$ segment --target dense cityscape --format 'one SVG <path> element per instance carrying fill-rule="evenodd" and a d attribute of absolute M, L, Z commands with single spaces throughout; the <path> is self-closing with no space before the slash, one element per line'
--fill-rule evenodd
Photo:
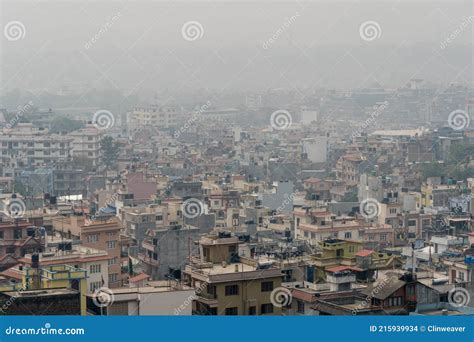
<path fill-rule="evenodd" d="M 281 87 L 270 82 L 262 88 L 245 86 L 174 89 L 147 87 L 142 93 L 75 83 L 65 76 L 58 87 L 44 89 L 34 84 L 58 79 L 27 76 L 1 88 L 0 117 L 0 315 L 167 316 L 357 316 L 370 315 L 457 316 L 474 314 L 474 125 L 474 94 L 471 66 L 440 80 L 426 72 L 411 73 L 403 82 L 381 82 L 370 74 L 356 87 L 325 84 Z M 288 32 L 308 13 L 303 8 L 289 13 L 262 43 L 262 51 L 271 52 L 279 42 L 294 39 Z M 127 16 L 127 9 L 115 12 L 95 35 L 82 43 L 84 56 L 106 40 Z M 204 21 L 179 22 L 177 33 L 184 44 L 192 44 L 210 34 Z M 356 27 L 357 40 L 369 46 L 391 28 L 367 19 Z M 36 30 L 32 24 L 10 21 L 4 31 L 7 45 L 20 43 Z M 471 15 L 437 44 L 440 51 L 447 50 L 473 20 Z M 56 51 L 50 58 L 60 60 Z"/>
<path fill-rule="evenodd" d="M 4 314 L 34 314 L 227 315 L 468 314 L 474 262 L 472 223 L 474 175 L 474 131 L 467 126 L 474 107 L 472 89 L 453 84 L 442 92 L 422 87 L 422 80 L 411 80 L 407 86 L 396 90 L 372 89 L 351 92 L 323 91 L 303 105 L 293 98 L 288 109 L 272 111 L 265 103 L 275 93 L 246 95 L 244 108 L 214 108 L 211 98 L 192 111 L 177 107 L 139 106 L 117 119 L 108 110 L 98 110 L 90 121 L 80 117 L 62 118 L 51 109 L 44 113 L 29 102 L 16 111 L 4 110 L 0 118 L 3 128 L 0 138 L 2 203 L 1 242 L 1 297 Z M 338 110 L 337 123 L 327 114 Z"/>

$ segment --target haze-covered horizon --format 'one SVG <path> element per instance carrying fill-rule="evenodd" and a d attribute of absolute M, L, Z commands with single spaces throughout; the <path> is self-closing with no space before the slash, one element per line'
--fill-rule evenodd
<path fill-rule="evenodd" d="M 468 1 L 418 2 L 395 1 L 279 2 L 267 7 L 265 1 L 240 3 L 139 1 L 135 3 L 94 1 L 88 2 L 3 1 L 2 6 L 2 26 L 11 21 L 20 21 L 24 27 L 23 39 L 11 41 L 2 36 L 1 56 L 2 96 L 16 88 L 37 94 L 79 94 L 95 89 L 119 91 L 126 96 L 149 94 L 162 91 L 180 94 L 201 90 L 213 92 L 262 91 L 269 89 L 301 89 L 332 88 L 349 90 L 374 87 L 395 88 L 405 85 L 412 78 L 424 79 L 427 85 L 472 84 L 472 3 Z M 183 25 L 194 21 L 200 24 L 198 38 L 183 39 Z M 361 25 L 366 22 L 378 24 L 375 38 L 361 39 Z"/>

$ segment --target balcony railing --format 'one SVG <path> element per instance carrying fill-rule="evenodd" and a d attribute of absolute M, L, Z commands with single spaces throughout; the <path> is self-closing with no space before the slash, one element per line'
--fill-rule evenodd
<path fill-rule="evenodd" d="M 150 256 L 144 255 L 146 254 L 139 253 L 137 258 L 145 263 L 156 266 L 159 266 L 159 261 L 149 257 Z"/>

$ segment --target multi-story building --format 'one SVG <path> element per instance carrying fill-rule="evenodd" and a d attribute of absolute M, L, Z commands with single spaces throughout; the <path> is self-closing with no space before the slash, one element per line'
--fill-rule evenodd
<path fill-rule="evenodd" d="M 30 124 L 19 124 L 13 130 L 0 132 L 0 157 L 3 165 L 20 168 L 30 166 L 42 166 L 70 159 L 72 154 L 72 137 L 59 134 L 49 134 L 47 130 L 35 128 Z"/>
<path fill-rule="evenodd" d="M 111 288 L 121 286 L 125 280 L 126 274 L 122 274 L 122 264 L 128 263 L 128 258 L 122 256 L 122 250 L 126 248 L 127 240 L 122 238 L 120 234 L 121 227 L 115 218 L 85 222 L 84 217 L 80 216 L 72 216 L 68 217 L 55 217 L 53 220 L 53 228 L 55 232 L 59 233 L 68 238 L 79 239 L 83 246 L 95 249 L 106 251 L 108 255 L 108 284 Z"/>
<path fill-rule="evenodd" d="M 17 219 L 15 220 L 0 222 L 0 270 L 8 268 L 18 263 L 16 260 L 28 253 L 34 253 L 44 251 L 44 236 L 39 228 L 24 220 Z"/>
<path fill-rule="evenodd" d="M 110 289 L 110 293 L 114 300 L 106 306 L 102 308 L 92 305 L 88 307 L 89 314 L 106 315 L 112 316 L 117 315 L 135 316 L 164 315 L 168 316 L 175 315 L 191 315 L 191 308 L 190 298 L 194 297 L 195 289 L 177 282 L 167 280 L 165 281 L 158 281 L 146 282 L 146 286 L 128 287 L 123 287 Z M 92 294 L 87 296 L 91 299 L 95 298 Z"/>
<path fill-rule="evenodd" d="M 12 285 L 4 286 L 0 286 L 0 306 L 7 310 L 8 315 L 86 315 L 86 285 L 87 271 L 83 269 L 68 265 L 61 264 L 42 267 L 38 264 L 37 254 L 31 267 L 25 267 L 21 270 L 19 270 L 22 275 L 22 282 Z M 21 296 L 17 295 L 21 291 Z"/>
<path fill-rule="evenodd" d="M 360 154 L 347 154 L 340 157 L 336 164 L 336 174 L 338 179 L 344 181 L 347 185 L 352 186 L 356 186 L 359 182 L 360 174 L 366 170 L 362 169 L 364 160 Z"/>
<path fill-rule="evenodd" d="M 87 277 L 86 281 L 87 285 L 86 291 L 91 294 L 97 289 L 101 287 L 109 287 L 108 281 L 109 279 L 109 263 L 111 259 L 106 251 L 78 245 L 72 245 L 72 241 L 56 242 L 54 247 L 48 244 L 48 251 L 38 254 L 39 258 L 39 262 L 42 267 L 57 265 L 71 265 L 77 268 L 83 269 L 87 271 Z M 18 261 L 27 266 L 32 266 L 33 254 L 27 254 Z"/>
<path fill-rule="evenodd" d="M 128 113 L 128 123 L 129 127 L 133 128 L 144 127 L 152 127 L 166 129 L 177 125 L 177 115 L 180 113 L 178 109 L 170 107 L 165 107 L 151 106 L 147 107 L 136 107 L 132 112 Z"/>
<path fill-rule="evenodd" d="M 150 230 L 142 243 L 142 252 L 138 254 L 140 260 L 146 273 L 150 275 L 154 279 L 163 279 L 168 276 L 175 277 L 179 277 L 181 271 L 189 258 L 194 246 L 193 241 L 197 239 L 200 231 L 199 228 L 187 225 L 183 226 L 179 224 L 175 223 L 166 227 Z"/>
<path fill-rule="evenodd" d="M 273 291 L 281 287 L 282 275 L 281 268 L 277 267 L 270 263 L 260 263 L 255 260 L 237 256 L 237 252 L 240 241 L 235 237 L 226 234 L 222 235 L 203 237 L 199 242 L 200 253 L 198 257 L 191 258 L 191 262 L 184 270 L 185 281 L 196 289 L 197 298 L 193 302 L 193 315 L 281 315 L 281 307 L 273 305 L 271 298 Z"/>
<path fill-rule="evenodd" d="M 428 183 L 422 184 L 421 189 L 421 205 L 424 207 L 448 207 L 449 203 L 449 198 L 457 196 L 460 194 L 459 187 L 453 183 L 452 185 L 446 184 L 441 184 L 440 181 L 433 181 L 432 182 L 430 178 Z"/>
<path fill-rule="evenodd" d="M 74 131 L 69 133 L 68 136 L 72 138 L 72 156 L 75 157 L 84 158 L 90 160 L 93 166 L 96 166 L 98 163 L 100 155 L 100 141 L 103 136 L 103 131 L 98 129 L 92 124 L 88 123 L 85 128 Z"/>
<path fill-rule="evenodd" d="M 88 191 L 84 182 L 85 174 L 83 170 L 79 169 L 75 169 L 64 166 L 54 168 L 52 176 L 52 193 L 56 196 L 64 196 L 77 195 L 82 194 L 84 197 Z"/>

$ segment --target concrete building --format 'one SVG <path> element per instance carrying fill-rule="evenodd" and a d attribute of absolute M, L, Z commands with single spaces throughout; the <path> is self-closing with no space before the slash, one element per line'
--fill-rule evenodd
<path fill-rule="evenodd" d="M 173 127 L 177 125 L 177 115 L 181 112 L 176 108 L 168 107 L 150 106 L 146 107 L 144 106 L 142 107 L 136 107 L 133 111 L 128 114 L 127 122 L 130 128 L 148 127 L 152 127 L 166 129 Z"/>
<path fill-rule="evenodd" d="M 293 182 L 289 181 L 284 181 L 282 182 L 277 182 L 271 192 L 263 193 L 262 198 L 262 205 L 271 209 L 271 210 L 278 211 L 278 214 L 289 214 L 293 209 L 294 186 Z"/>
<path fill-rule="evenodd" d="M 198 289 L 196 298 L 193 302 L 193 315 L 281 315 L 281 307 L 272 305 L 271 294 L 281 286 L 282 272 L 280 268 L 269 264 L 262 264 L 257 261 L 242 257 L 238 257 L 237 252 L 240 241 L 236 238 L 222 233 L 221 236 L 209 236 L 202 238 L 199 242 L 200 252 L 199 257 L 193 257 L 190 264 L 184 269 L 184 276 L 186 283 Z"/>
<path fill-rule="evenodd" d="M 98 165 L 99 160 L 100 156 L 100 141 L 104 135 L 103 131 L 98 129 L 92 124 L 88 123 L 85 128 L 74 131 L 67 135 L 73 139 L 72 144 L 72 156 L 76 158 L 82 158 L 90 160 L 92 165 L 94 166 Z"/>
<path fill-rule="evenodd" d="M 16 260 L 26 254 L 40 252 L 44 250 L 45 242 L 44 236 L 39 227 L 34 226 L 25 220 L 19 219 L 15 220 L 0 222 L 0 270 L 13 266 L 16 262 Z"/>
<path fill-rule="evenodd" d="M 121 237 L 121 227 L 115 218 L 111 218 L 100 221 L 92 221 L 86 222 L 83 216 L 71 216 L 69 217 L 55 217 L 53 220 L 53 227 L 54 231 L 70 239 L 79 239 L 83 246 L 95 249 L 106 251 L 108 255 L 108 284 L 110 288 L 118 287 L 122 285 L 125 280 L 126 274 L 122 274 L 122 264 L 127 263 L 128 259 L 126 253 L 122 252 L 127 250 L 128 240 Z"/>
<path fill-rule="evenodd" d="M 328 149 L 328 140 L 326 136 L 315 137 L 302 140 L 302 148 L 303 152 L 307 155 L 308 160 L 314 163 L 324 163 L 327 161 Z"/>
<path fill-rule="evenodd" d="M 35 128 L 30 124 L 25 124 L 19 123 L 13 130 L 0 132 L 0 157 L 3 165 L 6 166 L 21 168 L 29 166 L 43 166 L 61 161 L 65 161 L 70 159 L 72 155 L 72 138 L 66 135 L 54 134 L 50 134 L 46 129 Z"/>
<path fill-rule="evenodd" d="M 49 242 L 47 251 L 39 254 L 39 262 L 42 267 L 47 267 L 55 265 L 73 265 L 77 268 L 83 269 L 87 271 L 86 288 L 86 293 L 92 293 L 97 289 L 101 287 L 109 287 L 108 281 L 109 279 L 108 266 L 111 259 L 106 251 L 96 249 L 79 245 L 72 245 L 71 241 L 59 242 L 54 243 L 55 247 Z M 33 254 L 27 254 L 18 261 L 24 264 L 31 267 Z"/>
<path fill-rule="evenodd" d="M 144 272 L 150 275 L 154 280 L 163 279 L 169 276 L 179 278 L 186 262 L 189 258 L 194 246 L 193 241 L 197 239 L 200 232 L 199 228 L 191 226 L 183 226 L 178 224 L 174 224 L 169 226 L 148 231 L 148 233 L 142 243 L 142 247 L 138 257 L 142 264 Z"/>
<path fill-rule="evenodd" d="M 170 316 L 174 315 L 179 316 L 187 316 L 191 315 L 192 309 L 192 300 L 195 296 L 195 289 L 173 281 L 168 280 L 166 281 L 158 281 L 146 282 L 145 286 L 137 287 L 123 287 L 112 289 L 110 292 L 114 299 L 111 303 L 101 310 L 94 305 L 88 305 L 89 314 L 114 316 L 114 315 L 137 316 L 162 316 L 160 315 Z M 94 298 L 90 294 L 89 299 Z"/>

